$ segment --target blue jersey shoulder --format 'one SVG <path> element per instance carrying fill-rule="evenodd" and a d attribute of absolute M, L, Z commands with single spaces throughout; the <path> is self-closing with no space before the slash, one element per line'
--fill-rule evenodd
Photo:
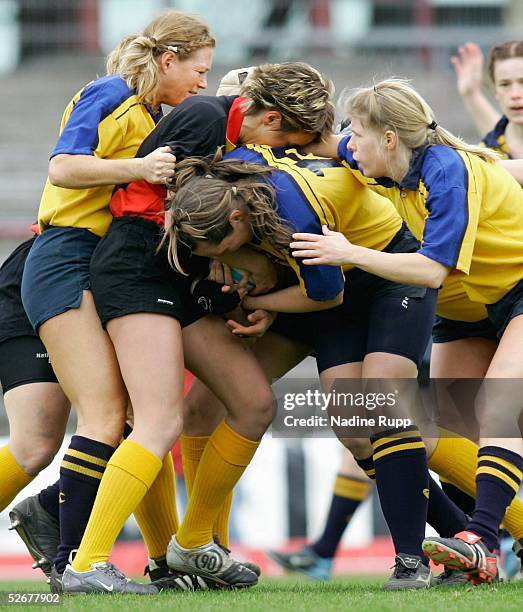
<path fill-rule="evenodd" d="M 445 145 L 434 145 L 427 147 L 421 166 L 421 179 L 429 191 L 436 189 L 439 191 L 458 187 L 466 191 L 468 188 L 468 172 L 464 161 L 460 154 L 453 148 Z"/>
<path fill-rule="evenodd" d="M 81 94 L 80 99 L 87 98 L 93 103 L 99 104 L 103 109 L 101 114 L 102 118 L 107 116 L 119 107 L 124 102 L 135 93 L 121 77 L 117 75 L 107 75 L 90 83 L 86 86 Z"/>

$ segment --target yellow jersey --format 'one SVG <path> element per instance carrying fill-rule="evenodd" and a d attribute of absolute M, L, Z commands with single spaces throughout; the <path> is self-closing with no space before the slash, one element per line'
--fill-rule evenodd
<path fill-rule="evenodd" d="M 225 156 L 270 166 L 275 170 L 270 176 L 269 182 L 275 187 L 278 213 L 296 231 L 322 234 L 322 225 L 343 233 L 352 243 L 382 251 L 392 240 L 402 226 L 402 220 L 389 200 L 367 189 L 338 163 L 332 159 L 303 154 L 294 149 L 273 149 L 264 145 L 250 145 L 236 149 Z M 308 266 L 293 257 L 288 249 L 286 252 L 278 251 L 264 241 L 258 246 L 292 267 L 297 276 L 303 293 L 314 300 L 332 300 L 344 287 L 344 273 L 354 267 L 349 265 L 342 268 L 330 266 Z"/>
<path fill-rule="evenodd" d="M 65 110 L 62 119 L 59 139 L 50 157 L 62 154 L 93 155 L 100 158 L 111 159 L 133 158 L 142 142 L 155 126 L 155 121 L 160 118 L 160 114 L 155 116 L 144 103 L 139 102 L 134 92 L 120 76 L 109 75 L 92 82 L 75 95 Z M 38 218 L 41 232 L 50 226 L 83 228 L 103 237 L 111 223 L 112 217 L 109 206 L 114 185 L 110 185 L 81 189 L 71 189 L 53 186 L 48 179 L 44 189 L 40 204 Z"/>
<path fill-rule="evenodd" d="M 498 164 L 485 162 L 478 156 L 441 145 L 425 146 L 413 152 L 409 170 L 400 185 L 388 179 L 368 179 L 360 173 L 356 163 L 347 147 L 350 136 L 341 140 L 338 152 L 344 163 L 363 183 L 390 199 L 415 236 L 421 240 L 420 253 L 452 269 L 440 293 L 440 301 L 456 308 L 459 282 L 470 300 L 479 304 L 491 304 L 501 300 L 523 277 L 523 191 L 513 177 Z M 438 313 L 458 320 L 480 320 L 476 318 L 444 315 L 438 307 Z M 463 304 L 463 313 L 471 311 L 468 304 Z"/>

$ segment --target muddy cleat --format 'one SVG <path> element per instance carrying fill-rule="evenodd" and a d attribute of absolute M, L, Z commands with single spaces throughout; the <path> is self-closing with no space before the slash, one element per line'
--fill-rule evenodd
<path fill-rule="evenodd" d="M 170 568 L 183 574 L 194 574 L 223 586 L 237 588 L 251 587 L 257 584 L 258 578 L 256 574 L 239 562 L 230 557 L 229 550 L 214 541 L 199 547 L 187 549 L 179 545 L 174 535 L 168 546 L 166 559 Z"/>
<path fill-rule="evenodd" d="M 492 582 L 497 576 L 497 560 L 495 554 L 490 551 L 475 533 L 467 531 L 462 531 L 453 538 L 425 538 L 422 547 L 426 555 L 436 563 L 441 563 L 447 568 L 457 569 L 463 571 L 474 585 L 483 582 Z"/>
<path fill-rule="evenodd" d="M 319 557 L 312 548 L 306 545 L 301 549 L 293 552 L 287 553 L 269 550 L 267 553 L 270 558 L 287 570 L 301 573 L 315 580 L 329 580 L 332 575 L 333 559 Z"/>
<path fill-rule="evenodd" d="M 83 572 L 74 571 L 71 565 L 67 565 L 62 577 L 62 593 L 67 594 L 92 593 L 104 593 L 108 594 L 117 593 L 141 594 L 146 595 L 155 594 L 159 594 L 159 588 L 152 584 L 143 584 L 133 581 L 127 577 L 111 563 L 102 562 L 93 564 L 91 570 Z"/>
<path fill-rule="evenodd" d="M 434 576 L 432 580 L 432 587 L 455 587 L 465 585 L 469 583 L 467 576 L 463 571 L 456 569 L 449 568 L 445 568 L 443 572 L 437 576 Z"/>
<path fill-rule="evenodd" d="M 149 559 L 149 562 L 144 571 L 144 576 L 148 575 L 152 583 L 158 588 L 160 592 L 166 590 L 182 590 L 186 591 L 207 590 L 214 588 L 222 588 L 212 583 L 208 585 L 203 578 L 194 575 L 182 574 L 173 571 L 167 566 L 166 557 L 156 559 Z"/>
<path fill-rule="evenodd" d="M 425 565 L 424 565 L 420 556 L 400 553 L 395 558 L 395 562 L 393 574 L 383 586 L 383 590 L 427 589 L 431 587 L 431 570 Z"/>
<path fill-rule="evenodd" d="M 15 530 L 21 538 L 35 562 L 33 568 L 39 568 L 50 578 L 53 562 L 56 556 L 60 539 L 58 522 L 40 505 L 37 494 L 24 500 L 13 507 L 9 513 L 11 523 L 10 530 Z"/>

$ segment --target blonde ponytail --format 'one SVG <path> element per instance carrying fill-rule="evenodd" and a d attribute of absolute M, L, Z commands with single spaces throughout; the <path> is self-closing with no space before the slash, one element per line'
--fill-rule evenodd
<path fill-rule="evenodd" d="M 130 88 L 134 89 L 139 100 L 148 103 L 153 102 L 158 83 L 158 66 L 156 58 L 163 53 L 167 51 L 173 52 L 181 60 L 187 59 L 193 52 L 201 48 L 215 46 L 215 40 L 211 35 L 207 25 L 197 17 L 178 11 L 171 10 L 162 14 L 154 20 L 139 34 L 126 36 L 108 56 L 106 64 L 107 74 L 117 74 L 125 80 Z"/>
<path fill-rule="evenodd" d="M 395 132 L 400 140 L 410 149 L 415 149 L 426 144 L 444 145 L 460 151 L 476 155 L 487 162 L 496 162 L 500 156 L 494 151 L 484 147 L 472 145 L 467 143 L 438 124 L 435 120 L 433 111 L 424 99 L 409 84 L 407 80 L 391 78 L 380 82 L 371 87 L 361 88 L 353 92 L 348 98 L 345 105 L 345 112 L 351 117 L 357 117 L 366 128 L 382 131 L 391 130 Z"/>

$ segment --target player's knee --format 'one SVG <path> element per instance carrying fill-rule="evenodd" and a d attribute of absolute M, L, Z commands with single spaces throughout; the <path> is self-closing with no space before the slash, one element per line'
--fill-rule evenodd
<path fill-rule="evenodd" d="M 203 423 L 209 415 L 209 409 L 212 410 L 212 403 L 210 409 L 209 405 L 205 406 L 200 402 L 192 398 L 190 394 L 185 398 L 184 409 L 184 420 L 186 425 L 197 427 Z"/>
<path fill-rule="evenodd" d="M 257 393 L 256 396 L 249 400 L 247 405 L 243 413 L 252 425 L 259 429 L 261 436 L 266 431 L 272 422 L 274 413 L 272 392 L 269 389 Z"/>
<path fill-rule="evenodd" d="M 161 436 L 165 438 L 166 444 L 169 448 L 173 446 L 178 438 L 181 434 L 183 429 L 183 424 L 184 420 L 181 410 L 177 410 L 176 412 L 171 414 L 165 425 L 161 427 L 162 431 Z"/>
<path fill-rule="evenodd" d="M 51 463 L 59 449 L 62 440 L 45 439 L 33 439 L 29 438 L 22 442 L 10 441 L 16 461 L 25 472 L 30 475 L 36 475 Z"/>
<path fill-rule="evenodd" d="M 372 453 L 372 446 L 370 440 L 362 438 L 340 438 L 340 440 L 345 447 L 349 450 L 356 459 L 363 459 L 369 457 Z"/>
<path fill-rule="evenodd" d="M 114 413 L 90 415 L 88 418 L 79 418 L 76 433 L 78 435 L 101 442 L 113 447 L 117 446 L 121 440 L 123 435 L 125 423 L 125 412 L 114 414 Z"/>

